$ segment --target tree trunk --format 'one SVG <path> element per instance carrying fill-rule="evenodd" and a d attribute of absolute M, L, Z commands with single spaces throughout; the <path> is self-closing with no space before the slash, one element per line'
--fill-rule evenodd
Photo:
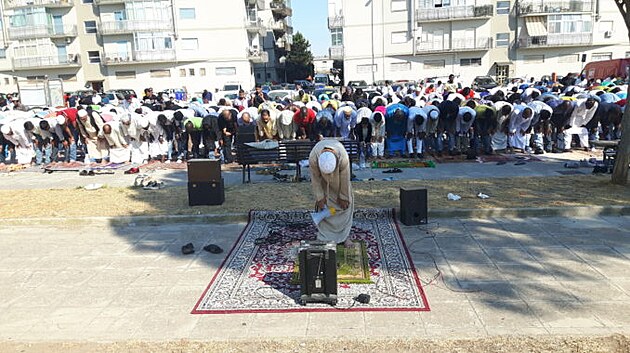
<path fill-rule="evenodd" d="M 617 149 L 617 153 L 615 159 L 615 163 L 612 175 L 612 184 L 625 185 L 628 180 L 628 172 L 630 161 L 630 107 L 626 104 L 621 124 L 622 136 Z M 628 98 L 630 98 L 630 84 L 628 87 Z"/>

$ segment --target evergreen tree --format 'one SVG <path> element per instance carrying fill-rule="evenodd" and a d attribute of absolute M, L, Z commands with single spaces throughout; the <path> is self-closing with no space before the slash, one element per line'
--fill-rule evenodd
<path fill-rule="evenodd" d="M 293 37 L 293 42 L 290 50 L 287 56 L 286 66 L 287 70 L 287 78 L 289 82 L 293 82 L 295 80 L 303 80 L 310 76 L 312 77 L 314 72 L 313 63 L 313 56 L 310 50 L 310 42 L 298 31 Z"/>

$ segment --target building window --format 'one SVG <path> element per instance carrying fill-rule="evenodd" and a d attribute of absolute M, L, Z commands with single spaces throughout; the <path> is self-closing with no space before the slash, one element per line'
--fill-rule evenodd
<path fill-rule="evenodd" d="M 629 58 L 630 56 L 630 52 L 626 52 L 625 54 L 625 58 Z"/>
<path fill-rule="evenodd" d="M 93 34 L 97 33 L 97 26 L 96 21 L 84 21 L 84 26 L 86 35 L 87 34 Z"/>
<path fill-rule="evenodd" d="M 236 75 L 236 68 L 234 67 L 217 67 L 215 70 L 215 75 L 220 76 L 229 76 Z"/>
<path fill-rule="evenodd" d="M 407 42 L 408 40 L 406 31 L 402 31 L 400 32 L 392 32 L 391 35 L 391 43 L 394 44 L 402 44 Z"/>
<path fill-rule="evenodd" d="M 258 81 L 259 80 L 261 79 L 261 74 L 260 73 L 256 73 L 256 77 Z"/>
<path fill-rule="evenodd" d="M 10 79 L 8 78 L 4 78 L 5 85 L 9 85 L 10 83 Z"/>
<path fill-rule="evenodd" d="M 198 39 L 196 38 L 183 38 L 182 41 L 182 50 L 198 50 Z"/>
<path fill-rule="evenodd" d="M 180 77 L 186 77 L 186 69 L 179 69 Z"/>
<path fill-rule="evenodd" d="M 510 1 L 497 1 L 496 6 L 496 14 L 499 15 L 508 15 L 510 12 Z"/>
<path fill-rule="evenodd" d="M 460 66 L 481 66 L 481 58 L 468 58 L 466 59 L 460 59 Z"/>
<path fill-rule="evenodd" d="M 496 36 L 496 43 L 495 41 L 496 47 L 508 47 L 509 45 L 509 33 L 497 33 Z"/>
<path fill-rule="evenodd" d="M 571 54 L 567 55 L 563 55 L 558 57 L 558 63 L 575 63 L 579 62 L 580 58 L 580 54 Z"/>
<path fill-rule="evenodd" d="M 424 69 L 436 69 L 445 68 L 445 60 L 428 60 L 424 62 Z"/>
<path fill-rule="evenodd" d="M 92 4 L 93 2 L 93 0 L 82 0 L 82 3 L 87 4 Z"/>
<path fill-rule="evenodd" d="M 136 77 L 136 72 L 134 71 L 116 71 L 115 74 L 116 78 L 119 79 L 135 79 Z"/>
<path fill-rule="evenodd" d="M 41 81 L 46 79 L 46 76 L 28 76 L 26 77 L 27 81 Z"/>
<path fill-rule="evenodd" d="M 591 56 L 591 61 L 597 61 L 612 60 L 612 53 L 610 52 L 606 52 L 602 53 L 593 53 Z"/>
<path fill-rule="evenodd" d="M 0 58 L 4 59 L 5 57 L 6 59 L 6 49 L 2 48 L 0 48 Z"/>
<path fill-rule="evenodd" d="M 544 63 L 544 55 L 524 55 L 523 58 L 524 62 L 529 64 L 540 63 Z"/>
<path fill-rule="evenodd" d="M 204 68 L 200 68 L 199 71 L 199 75 L 202 76 L 206 76 L 206 69 Z"/>
<path fill-rule="evenodd" d="M 548 29 L 549 33 L 561 34 L 580 33 L 590 33 L 592 30 L 592 20 L 591 15 L 572 14 L 570 15 L 552 15 L 548 16 Z"/>
<path fill-rule="evenodd" d="M 332 46 L 339 46 L 343 45 L 343 33 L 342 28 L 335 28 L 331 29 L 331 40 Z"/>
<path fill-rule="evenodd" d="M 391 10 L 392 12 L 407 11 L 407 0 L 391 0 Z"/>
<path fill-rule="evenodd" d="M 91 63 L 99 63 L 101 62 L 100 53 L 99 51 L 89 51 L 87 52 L 88 56 L 88 62 Z"/>
<path fill-rule="evenodd" d="M 180 16 L 179 16 L 181 20 L 194 20 L 196 19 L 196 15 L 195 8 L 180 8 L 179 13 Z"/>
<path fill-rule="evenodd" d="M 194 68 L 190 68 L 189 71 L 189 76 L 195 76 L 195 70 Z"/>
<path fill-rule="evenodd" d="M 75 74 L 60 74 L 59 73 L 58 78 L 64 81 L 77 81 L 77 78 Z"/>
<path fill-rule="evenodd" d="M 271 73 L 267 73 L 266 76 L 267 79 L 271 79 Z"/>
<path fill-rule="evenodd" d="M 390 71 L 411 71 L 411 62 L 401 62 L 397 63 L 391 63 L 390 66 Z"/>
<path fill-rule="evenodd" d="M 377 64 L 371 65 L 372 64 L 368 64 L 364 65 L 357 65 L 357 73 L 366 73 L 377 72 Z"/>
<path fill-rule="evenodd" d="M 171 71 L 168 69 L 165 69 L 161 70 L 150 70 L 150 77 L 155 78 L 170 78 L 171 76 Z"/>

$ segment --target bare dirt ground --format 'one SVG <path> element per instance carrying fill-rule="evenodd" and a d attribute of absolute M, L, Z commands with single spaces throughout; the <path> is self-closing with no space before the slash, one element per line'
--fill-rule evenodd
<path fill-rule="evenodd" d="M 267 183 L 238 185 L 226 188 L 226 202 L 220 206 L 189 207 L 187 189 L 183 187 L 170 187 L 152 191 L 135 188 L 104 188 L 92 191 L 82 189 L 66 190 L 59 189 L 41 190 L 0 190 L 0 198 L 9 201 L 0 203 L 0 218 L 47 217 L 123 216 L 138 215 L 180 215 L 242 213 L 251 209 L 274 210 L 310 209 L 315 206 L 309 182 L 296 183 Z M 630 205 L 630 186 L 611 185 L 608 175 L 581 175 L 538 178 L 532 177 L 459 180 L 419 180 L 369 181 L 353 183 L 356 208 L 390 208 L 399 206 L 399 188 L 404 187 L 426 187 L 429 191 L 429 209 L 473 209 L 539 207 L 556 207 L 620 205 Z M 463 199 L 457 201 L 448 201 L 447 193 L 459 194 Z M 491 197 L 484 200 L 477 197 L 480 192 Z"/>
<path fill-rule="evenodd" d="M 630 353 L 630 337 L 626 335 L 613 335 L 611 336 L 587 337 L 570 336 L 556 337 L 545 336 L 537 337 L 501 337 L 465 340 L 406 340 L 402 339 L 361 341 L 340 339 L 334 340 L 239 341 L 205 342 L 190 341 L 156 342 L 72 343 L 16 343 L 8 342 L 0 343 L 0 352 L 14 352 L 31 353 L 38 352 L 57 353 L 82 353 L 86 352 L 95 353 L 126 352 L 132 353 L 149 352 L 159 353 L 164 352 L 180 353 L 189 352 L 222 352 L 239 353 L 243 352 L 272 353 L 286 352 L 299 353 L 324 352 L 348 352 L 371 353 L 375 352 L 408 353 L 414 352 L 433 353 L 441 352 L 464 353 L 480 352 L 486 353 Z"/>

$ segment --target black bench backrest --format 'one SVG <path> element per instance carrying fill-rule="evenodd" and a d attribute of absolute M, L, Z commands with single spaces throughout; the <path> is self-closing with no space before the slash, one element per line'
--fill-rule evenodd
<path fill-rule="evenodd" d="M 238 144 L 236 147 L 236 159 L 238 164 L 245 165 L 261 163 L 269 163 L 281 161 L 278 148 L 272 149 L 260 149 L 249 146 L 245 144 Z"/>

